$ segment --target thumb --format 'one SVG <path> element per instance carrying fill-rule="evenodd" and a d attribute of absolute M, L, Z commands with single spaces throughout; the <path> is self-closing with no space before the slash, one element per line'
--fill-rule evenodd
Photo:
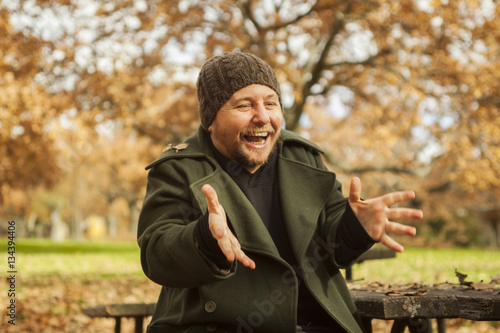
<path fill-rule="evenodd" d="M 205 196 L 207 201 L 208 209 L 209 213 L 217 213 L 218 211 L 219 204 L 217 194 L 215 190 L 211 185 L 207 184 L 206 184 L 202 187 L 202 191 Z"/>
<path fill-rule="evenodd" d="M 361 182 L 359 178 L 357 177 L 353 177 L 351 180 L 350 190 L 349 197 L 349 202 L 356 202 L 360 201 L 361 193 Z"/>

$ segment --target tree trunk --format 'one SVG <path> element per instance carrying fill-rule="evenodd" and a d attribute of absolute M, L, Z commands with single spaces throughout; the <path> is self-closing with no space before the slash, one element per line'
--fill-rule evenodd
<path fill-rule="evenodd" d="M 36 235 L 36 230 L 35 230 L 37 218 L 38 218 L 38 214 L 32 211 L 29 215 L 28 218 L 26 231 L 27 235 L 27 237 L 31 237 Z"/>
<path fill-rule="evenodd" d="M 70 235 L 71 239 L 78 240 L 82 240 L 83 236 L 83 223 L 82 216 L 81 212 L 79 208 L 75 208 L 72 221 L 71 222 Z"/>
<path fill-rule="evenodd" d="M 118 233 L 118 224 L 116 216 L 110 213 L 111 214 L 108 214 L 107 224 L 108 236 L 112 236 L 113 237 L 117 235 Z"/>
<path fill-rule="evenodd" d="M 491 222 L 493 229 L 493 234 L 494 244 L 492 244 L 495 248 L 499 248 L 500 246 L 500 220 L 498 219 L 494 220 L 491 221 Z"/>
<path fill-rule="evenodd" d="M 68 232 L 68 228 L 66 224 L 62 219 L 60 215 L 60 210 L 61 209 L 57 208 L 52 211 L 51 216 L 51 240 L 55 242 L 60 242 L 67 238 Z"/>
<path fill-rule="evenodd" d="M 139 215 L 139 209 L 136 201 L 129 201 L 128 203 L 130 215 L 130 223 L 129 230 L 131 233 L 136 234 L 137 232 L 138 223 Z"/>

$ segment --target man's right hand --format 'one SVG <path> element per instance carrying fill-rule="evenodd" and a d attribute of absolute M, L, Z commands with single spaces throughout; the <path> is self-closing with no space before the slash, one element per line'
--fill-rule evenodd
<path fill-rule="evenodd" d="M 255 262 L 248 257 L 241 249 L 240 243 L 231 231 L 228 226 L 226 215 L 224 210 L 218 200 L 217 194 L 215 190 L 211 185 L 206 184 L 202 187 L 202 191 L 206 198 L 208 207 L 209 217 L 209 228 L 213 237 L 217 240 L 218 244 L 228 261 L 233 262 L 235 259 L 241 262 L 245 266 L 255 270 Z"/>

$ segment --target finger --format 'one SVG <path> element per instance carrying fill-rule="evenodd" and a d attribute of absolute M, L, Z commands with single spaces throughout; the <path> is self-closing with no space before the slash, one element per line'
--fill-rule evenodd
<path fill-rule="evenodd" d="M 387 222 L 385 226 L 385 231 L 389 233 L 398 234 L 402 234 L 406 235 L 415 236 L 416 234 L 416 229 L 415 227 L 402 224 L 393 222 Z"/>
<path fill-rule="evenodd" d="M 233 262 L 235 259 L 241 262 L 243 265 L 252 269 L 255 269 L 255 262 L 248 257 L 242 250 L 240 245 L 237 239 L 231 234 L 231 237 L 220 242 L 219 245 L 222 251 L 228 260 L 228 261 Z"/>
<path fill-rule="evenodd" d="M 353 177 L 351 180 L 349 198 L 349 202 L 356 202 L 360 201 L 361 191 L 361 183 L 359 178 L 357 177 Z"/>
<path fill-rule="evenodd" d="M 389 236 L 386 234 L 384 234 L 381 239 L 380 242 L 383 244 L 387 247 L 397 252 L 402 252 L 404 251 L 404 247 Z"/>
<path fill-rule="evenodd" d="M 391 206 L 397 203 L 415 198 L 415 194 L 414 191 L 400 191 L 398 192 L 394 192 L 386 194 L 381 197 L 383 201 L 387 206 Z"/>
<path fill-rule="evenodd" d="M 214 188 L 210 185 L 206 184 L 202 187 L 202 191 L 205 196 L 207 201 L 208 209 L 209 213 L 220 213 L 219 210 L 219 204 L 217 194 Z"/>
<path fill-rule="evenodd" d="M 421 219 L 423 218 L 423 214 L 422 210 L 406 208 L 392 208 L 394 209 L 389 209 L 387 215 L 388 219 L 392 220 L 399 219 Z"/>
<path fill-rule="evenodd" d="M 251 268 L 251 269 L 255 269 L 255 262 L 248 257 L 241 249 L 242 248 L 239 248 L 235 251 L 236 259 L 239 261 L 245 266 Z"/>

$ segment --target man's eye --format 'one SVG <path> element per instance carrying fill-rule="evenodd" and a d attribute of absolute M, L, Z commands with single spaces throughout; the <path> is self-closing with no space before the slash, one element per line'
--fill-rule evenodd
<path fill-rule="evenodd" d="M 250 107 L 250 105 L 248 104 L 241 104 L 243 105 L 239 105 L 235 108 L 240 109 L 245 109 Z"/>
<path fill-rule="evenodd" d="M 270 103 L 266 103 L 266 108 L 268 108 L 273 109 L 278 107 L 278 103 L 274 102 L 268 102 Z"/>

